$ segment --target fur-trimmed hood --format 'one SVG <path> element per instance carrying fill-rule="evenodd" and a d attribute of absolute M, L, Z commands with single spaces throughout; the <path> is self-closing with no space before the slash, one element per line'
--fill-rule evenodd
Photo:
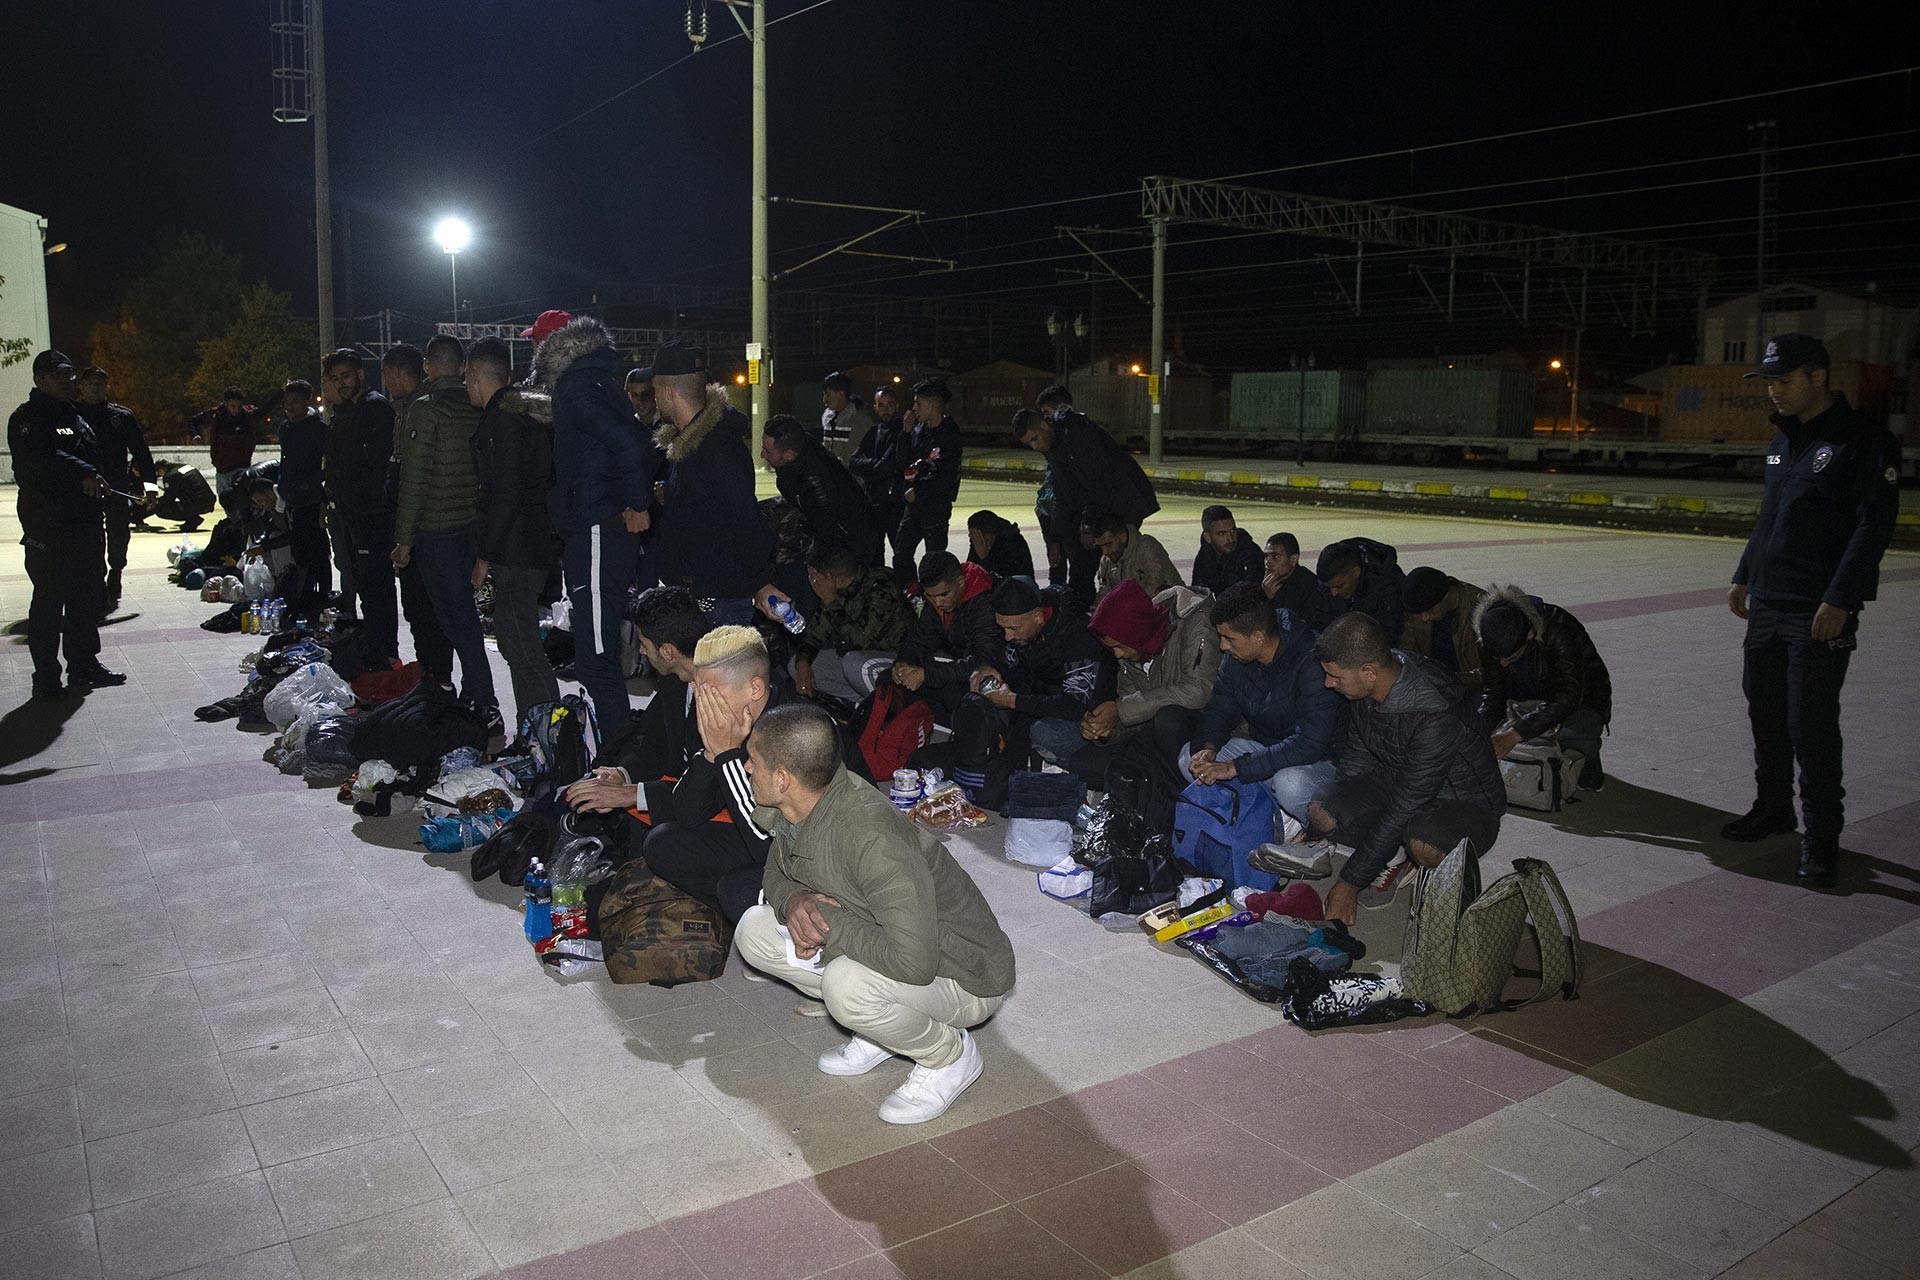
<path fill-rule="evenodd" d="M 499 407 L 509 413 L 525 415 L 547 426 L 551 426 L 553 415 L 551 392 L 531 386 L 513 386 L 507 388 L 499 403 Z"/>
<path fill-rule="evenodd" d="M 725 392 L 719 388 L 710 388 L 708 393 L 706 405 L 698 415 L 683 428 L 665 421 L 655 430 L 655 442 L 665 450 L 669 461 L 677 463 L 695 452 L 714 428 L 729 405 Z"/>
<path fill-rule="evenodd" d="M 1537 637 L 1545 637 L 1546 621 L 1531 597 L 1517 586 L 1489 584 L 1485 593 L 1476 604 L 1471 615 L 1471 626 L 1477 636 L 1480 632 L 1483 619 L 1489 609 L 1499 604 L 1506 604 L 1517 608 L 1527 620 L 1531 633 Z"/>
<path fill-rule="evenodd" d="M 589 315 L 575 319 L 546 338 L 536 350 L 529 382 L 533 388 L 551 392 L 564 372 L 580 357 L 594 351 L 614 345 L 608 330 L 601 322 Z"/>

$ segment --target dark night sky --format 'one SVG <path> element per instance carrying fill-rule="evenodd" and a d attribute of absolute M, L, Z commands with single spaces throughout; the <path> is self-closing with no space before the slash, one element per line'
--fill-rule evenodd
<path fill-rule="evenodd" d="M 1709 6 L 1113 5 L 997 0 L 839 0 L 772 29 L 772 191 L 781 195 L 925 208 L 932 217 L 1129 188 L 1146 172 L 1212 177 L 1888 70 L 1915 61 L 1897 45 L 1880 52 L 1866 5 L 1824 5 L 1783 36 L 1770 19 L 1735 28 Z M 536 142 L 542 132 L 687 52 L 680 3 L 667 0 L 554 0 L 538 5 L 328 0 L 335 201 L 350 222 L 353 311 L 392 306 L 427 321 L 448 311 L 446 263 L 426 229 L 445 210 L 467 215 L 478 237 L 459 265 L 481 319 L 586 303 L 596 282 L 630 280 L 746 284 L 749 49 L 743 40 L 707 52 L 604 110 Z M 267 5 L 80 0 L 9 21 L 1 200 L 43 213 L 72 249 L 49 264 L 56 340 L 77 347 L 151 249 L 179 230 L 202 230 L 241 253 L 246 267 L 313 307 L 310 129 L 271 123 Z M 1259 179 L 1298 190 L 1460 207 L 1581 194 L 1488 215 L 1596 229 L 1752 216 L 1752 181 L 1603 198 L 1593 193 L 1753 170 L 1748 158 L 1646 169 L 1576 182 L 1440 196 L 1443 189 L 1743 152 L 1746 120 L 1772 115 L 1784 146 L 1887 133 L 1874 141 L 1786 152 L 1782 167 L 1920 151 L 1910 75 L 1837 90 Z M 1911 159 L 1782 178 L 1784 270 L 1913 295 L 1920 287 L 1920 173 Z M 989 218 L 950 220 L 896 233 L 875 247 L 958 258 L 967 268 L 1059 253 L 1054 223 L 1137 225 L 1137 196 Z M 899 265 L 839 258 L 795 278 L 795 284 L 951 293 L 1015 289 L 1014 298 L 1050 295 L 1053 263 L 903 281 Z M 1315 308 L 1325 271 L 1286 269 L 1175 282 L 1187 306 Z M 866 227 L 861 215 L 775 208 L 776 264 L 797 262 L 804 244 Z M 1687 243 L 1728 253 L 1734 280 L 1752 274 L 1751 224 L 1726 223 Z M 1232 248 L 1250 262 L 1311 255 L 1317 246 L 1256 240 Z M 1222 250 L 1187 249 L 1176 268 L 1227 262 Z M 1807 212 L 1894 199 L 1898 207 L 1833 216 Z M 736 29 L 716 3 L 710 17 L 715 42 Z M 769 16 L 796 12 L 805 0 L 777 0 Z"/>

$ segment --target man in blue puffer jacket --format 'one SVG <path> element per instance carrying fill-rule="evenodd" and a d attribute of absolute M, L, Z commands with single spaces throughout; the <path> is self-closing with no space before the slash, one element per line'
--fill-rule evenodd
<path fill-rule="evenodd" d="M 1314 657 L 1314 635 L 1301 622 L 1281 617 L 1258 583 L 1241 583 L 1214 601 L 1209 614 L 1225 654 L 1211 695 L 1189 747 L 1179 761 L 1184 775 L 1209 783 L 1231 779 L 1266 782 L 1278 807 L 1304 824 L 1315 792 L 1334 778 L 1333 743 L 1344 713 L 1340 697 L 1326 686 L 1324 673 Z M 1232 731 L 1243 720 L 1247 725 L 1247 736 L 1233 736 Z"/>
<path fill-rule="evenodd" d="M 640 556 L 640 533 L 648 526 L 657 455 L 643 448 L 623 386 L 623 364 L 604 325 L 590 317 L 575 318 L 545 337 L 534 356 L 533 383 L 552 395 L 554 486 L 549 500 L 553 526 L 564 542 L 562 557 L 576 646 L 575 669 L 593 704 L 602 742 L 624 729 L 630 710 L 621 658 L 620 624 L 624 605 Z"/>

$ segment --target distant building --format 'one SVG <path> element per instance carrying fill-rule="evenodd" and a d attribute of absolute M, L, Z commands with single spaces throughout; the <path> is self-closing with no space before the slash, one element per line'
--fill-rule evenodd
<path fill-rule="evenodd" d="M 1834 362 L 1855 361 L 1892 366 L 1895 378 L 1909 375 L 1916 346 L 1920 341 L 1920 309 L 1889 306 L 1871 298 L 1863 298 L 1797 282 L 1785 282 L 1708 308 L 1703 323 L 1701 363 L 1751 364 L 1757 361 L 1767 336 L 1785 332 L 1801 332 L 1824 340 Z"/>

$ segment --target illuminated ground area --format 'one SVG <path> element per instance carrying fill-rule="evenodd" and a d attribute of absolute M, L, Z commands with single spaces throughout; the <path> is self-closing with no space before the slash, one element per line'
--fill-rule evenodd
<path fill-rule="evenodd" d="M 1920 556 L 1893 555 L 1848 685 L 1850 874 L 1834 896 L 1793 889 L 1789 843 L 1735 848 L 1713 833 L 1752 797 L 1736 622 L 1721 602 L 1737 547 L 1725 540 L 1241 505 L 1255 536 L 1290 527 L 1307 549 L 1363 532 L 1471 581 L 1514 581 L 1586 618 L 1615 675 L 1608 790 L 1555 816 L 1510 816 L 1496 854 L 1551 860 L 1580 910 L 1590 973 L 1585 998 L 1481 1019 L 1309 1037 L 1225 986 L 1183 953 L 1095 929 L 998 856 L 999 827 L 954 840 L 1016 941 L 1020 985 L 981 1037 L 988 1073 L 941 1122 L 900 1130 L 872 1115 L 905 1064 L 850 1082 L 819 1075 L 811 1059 L 836 1033 L 793 1013 L 793 993 L 738 977 L 669 991 L 547 978 L 530 958 L 508 890 L 472 886 L 460 858 L 423 856 L 408 818 L 368 821 L 258 761 L 266 739 L 193 720 L 191 708 L 237 690 L 248 639 L 198 631 L 210 608 L 164 582 L 164 536 L 136 537 L 124 620 L 108 628 L 104 660 L 133 679 L 56 715 L 26 708 L 30 665 L 17 635 L 0 670 L 0 877 L 8 901 L 0 970 L 0 1276 L 430 1279 L 510 1272 L 547 1277 L 1070 1277 L 1132 1274 L 1207 1277 L 1872 1277 L 1909 1273 L 1919 1252 L 1920 1017 L 1920 681 L 1910 662 L 1920 611 Z M 28 595 L 9 498 L 0 522 L 0 598 L 8 622 L 23 618 Z M 1194 553 L 1201 500 L 1178 498 L 1149 527 L 1182 562 Z M 1031 530 L 1031 488 L 969 482 L 958 511 L 992 504 Z M 1397 927 L 1365 918 L 1362 935 L 1391 955 Z"/>

